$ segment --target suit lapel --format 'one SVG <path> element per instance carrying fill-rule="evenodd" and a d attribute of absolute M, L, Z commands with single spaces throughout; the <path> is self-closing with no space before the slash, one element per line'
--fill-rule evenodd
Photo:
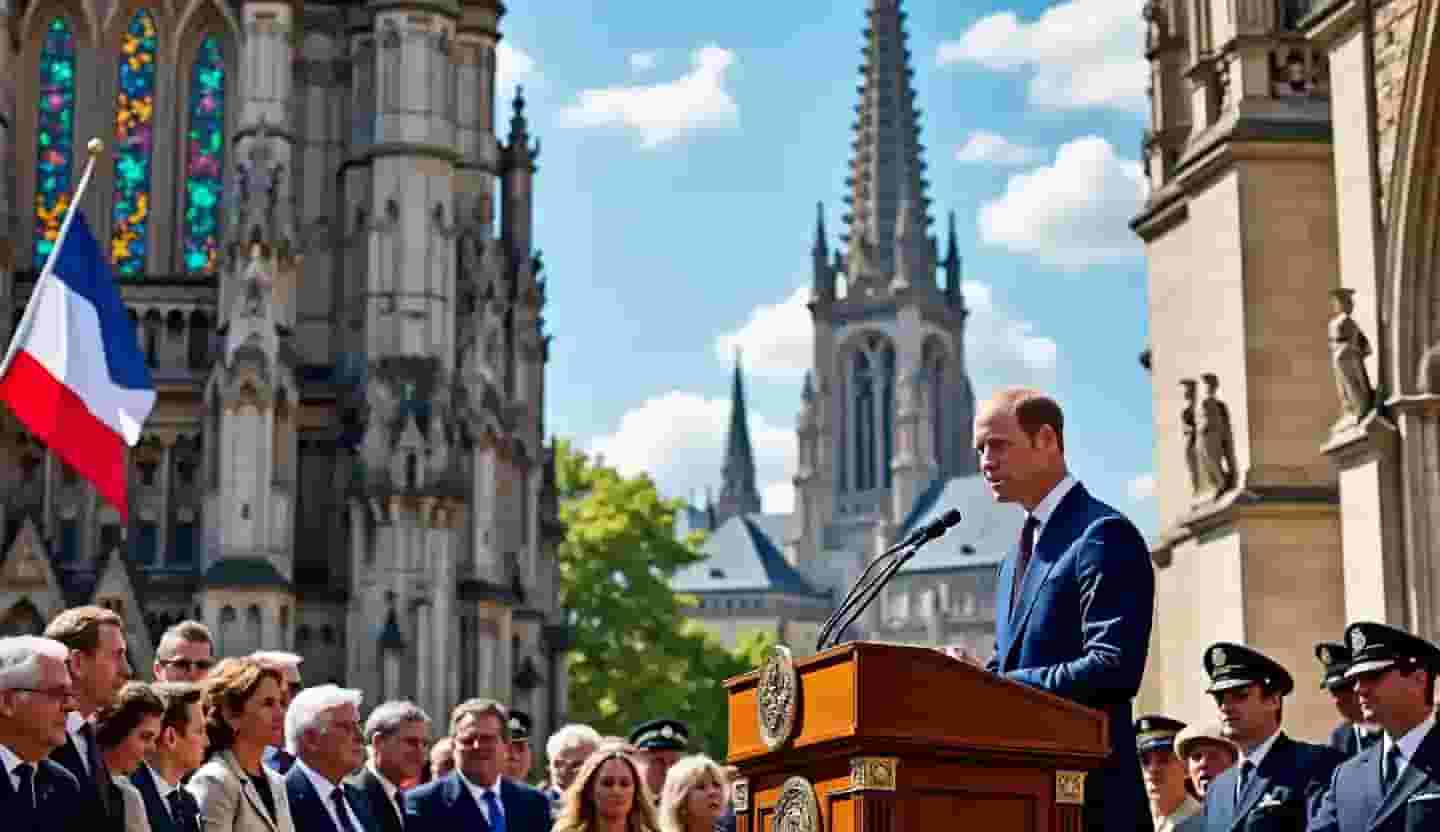
<path fill-rule="evenodd" d="M 1238 798 L 1231 824 L 1232 829 L 1251 811 L 1270 786 L 1272 773 L 1294 770 L 1294 744 L 1286 735 L 1280 734 L 1275 741 Z M 1236 766 L 1237 778 L 1239 770 Z"/>
<path fill-rule="evenodd" d="M 242 794 L 259 816 L 273 832 L 279 832 L 276 820 L 270 813 L 249 776 L 239 764 L 230 750 L 223 753 L 224 762 L 240 780 Z M 262 776 L 266 776 L 272 791 L 272 796 L 278 808 L 281 800 L 285 798 L 283 782 L 277 787 L 273 780 L 269 780 L 262 763 Z"/>
<path fill-rule="evenodd" d="M 1402 806 L 1420 787 L 1431 781 L 1440 761 L 1440 732 L 1432 728 L 1389 792 L 1385 795 L 1369 825 L 1372 830 L 1380 827 L 1392 813 Z"/>
<path fill-rule="evenodd" d="M 1033 545 L 1033 552 L 1021 585 L 1020 594 L 1013 605 L 1009 619 L 1009 641 L 1005 658 L 1018 642 L 1038 596 L 1039 587 L 1043 586 L 1060 557 L 1074 538 L 1071 529 L 1074 515 L 1088 498 L 1081 484 L 1076 482 L 1061 500 L 1042 527 Z M 1013 586 L 1013 571 L 1018 563 L 1018 543 L 1015 557 L 1011 559 L 1010 576 L 1005 582 L 1004 587 Z"/>
<path fill-rule="evenodd" d="M 462 828 L 466 825 L 463 818 L 468 815 L 475 827 L 485 832 L 489 832 L 490 827 L 484 813 L 474 799 L 472 793 L 459 773 L 455 772 L 447 777 L 445 788 L 446 802 Z"/>

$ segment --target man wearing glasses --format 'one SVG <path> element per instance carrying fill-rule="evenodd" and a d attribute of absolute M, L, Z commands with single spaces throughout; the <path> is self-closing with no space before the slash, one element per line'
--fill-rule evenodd
<path fill-rule="evenodd" d="M 162 635 L 153 665 L 153 674 L 156 681 L 165 682 L 200 682 L 215 664 L 213 653 L 213 641 L 210 631 L 203 623 L 187 619 L 171 627 Z"/>
<path fill-rule="evenodd" d="M 71 828 L 75 808 L 81 804 L 79 781 L 62 766 L 46 758 L 67 741 L 66 718 L 72 699 L 71 679 L 66 665 L 69 651 L 63 644 L 49 639 L 23 636 L 0 639 L 0 813 L 6 829 L 27 832 L 31 830 Z"/>

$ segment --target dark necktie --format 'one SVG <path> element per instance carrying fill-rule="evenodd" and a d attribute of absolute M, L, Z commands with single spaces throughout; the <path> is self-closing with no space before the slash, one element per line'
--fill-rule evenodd
<path fill-rule="evenodd" d="M 26 806 L 32 811 L 36 810 L 35 795 L 33 784 L 34 772 L 34 766 L 29 763 L 22 762 L 13 770 L 19 781 L 17 788 L 17 793 L 23 796 Z"/>
<path fill-rule="evenodd" d="M 1392 745 L 1383 760 L 1382 771 L 1382 794 L 1388 794 L 1396 779 L 1403 763 L 1403 757 L 1397 745 Z"/>
<path fill-rule="evenodd" d="M 341 787 L 336 787 L 331 793 L 331 797 L 335 810 L 341 832 L 357 832 L 351 822 L 343 790 Z"/>
<path fill-rule="evenodd" d="M 170 792 L 166 799 L 167 806 L 174 826 L 184 832 L 192 832 L 194 825 L 194 816 L 190 814 L 182 796 L 182 791 L 178 788 Z"/>
<path fill-rule="evenodd" d="M 85 741 L 87 765 L 92 782 L 92 788 L 99 794 L 99 799 L 107 814 L 111 815 L 115 814 L 112 809 L 110 789 L 111 779 L 107 767 L 96 743 L 92 724 L 87 721 L 81 725 L 79 732 Z"/>
<path fill-rule="evenodd" d="M 1242 799 L 1256 768 L 1253 762 L 1247 760 L 1242 763 L 1238 779 L 1236 798 L 1237 803 Z"/>
<path fill-rule="evenodd" d="M 488 818 L 491 832 L 506 832 L 506 824 L 504 814 L 494 789 L 487 789 L 484 793 L 484 799 L 488 814 Z"/>
<path fill-rule="evenodd" d="M 1039 520 L 1033 515 L 1027 515 L 1020 539 L 1019 555 L 1016 565 L 1011 597 L 1011 613 L 1015 609 L 1022 591 L 1025 574 L 1033 553 L 1035 533 L 1039 525 Z"/>

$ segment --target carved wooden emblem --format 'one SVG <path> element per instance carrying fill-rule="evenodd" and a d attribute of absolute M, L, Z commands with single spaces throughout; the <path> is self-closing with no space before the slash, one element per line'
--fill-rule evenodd
<path fill-rule="evenodd" d="M 857 790 L 894 791 L 897 786 L 897 774 L 898 758 L 890 757 L 859 757 L 851 759 L 850 789 Z"/>
<path fill-rule="evenodd" d="M 735 780 L 731 785 L 732 797 L 732 805 L 735 812 L 742 813 L 749 811 L 749 799 L 750 791 L 748 779 L 743 778 Z"/>
<path fill-rule="evenodd" d="M 779 797 L 775 805 L 775 812 L 772 829 L 776 832 L 821 832 L 821 820 L 818 801 L 814 788 L 810 781 L 802 777 L 790 777 L 784 783 Z"/>
<path fill-rule="evenodd" d="M 770 652 L 762 668 L 757 693 L 757 714 L 761 738 L 769 750 L 775 750 L 789 741 L 793 737 L 798 711 L 799 680 L 790 649 L 782 645 L 776 645 Z"/>
<path fill-rule="evenodd" d="M 1056 793 L 1055 802 L 1059 805 L 1084 805 L 1084 786 L 1086 778 L 1086 772 L 1067 771 L 1056 771 Z"/>

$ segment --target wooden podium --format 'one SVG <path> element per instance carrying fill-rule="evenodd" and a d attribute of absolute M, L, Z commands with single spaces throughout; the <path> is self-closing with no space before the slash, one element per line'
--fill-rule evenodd
<path fill-rule="evenodd" d="M 729 700 L 729 761 L 741 771 L 733 792 L 738 832 L 907 832 L 911 830 L 973 829 L 979 832 L 1080 832 L 1085 775 L 1102 764 L 1109 751 L 1107 715 L 982 671 L 927 648 L 855 641 L 794 662 L 783 648 L 773 652 L 761 669 L 726 681 Z"/>

